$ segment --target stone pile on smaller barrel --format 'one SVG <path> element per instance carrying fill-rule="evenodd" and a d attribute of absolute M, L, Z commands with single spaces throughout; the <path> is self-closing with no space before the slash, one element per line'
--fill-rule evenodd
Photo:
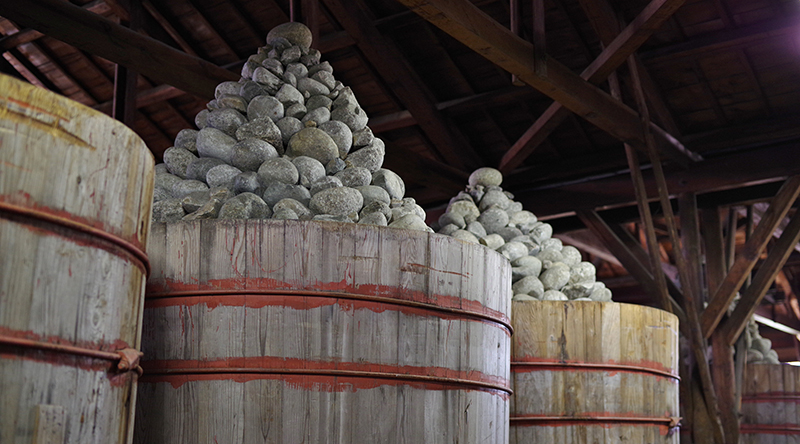
<path fill-rule="evenodd" d="M 438 233 L 447 235 L 469 242 L 482 244 L 499 252 L 511 262 L 513 300 L 587 300 L 604 302 L 611 301 L 611 291 L 601 282 L 596 282 L 596 270 L 593 264 L 582 260 L 581 254 L 574 246 L 564 246 L 559 238 L 552 238 L 553 226 L 538 220 L 534 213 L 523 209 L 522 204 L 513 200 L 515 196 L 499 187 L 503 179 L 501 172 L 492 168 L 481 168 L 471 173 L 468 187 L 451 200 L 446 211 L 438 220 Z"/>
<path fill-rule="evenodd" d="M 199 130 L 184 129 L 177 135 L 174 146 L 164 152 L 164 163 L 157 166 L 153 217 L 156 222 L 207 219 L 291 219 L 340 221 L 430 231 L 425 222 L 425 211 L 411 198 L 404 198 L 405 185 L 397 174 L 382 167 L 386 144 L 367 127 L 368 117 L 358 103 L 352 90 L 334 78 L 332 65 L 321 61 L 320 51 L 310 48 L 312 37 L 310 30 L 300 23 L 287 23 L 276 27 L 267 36 L 267 44 L 245 62 L 240 82 L 223 82 L 217 86 L 214 99 L 194 119 Z"/>
<path fill-rule="evenodd" d="M 744 333 L 745 334 L 747 349 L 747 364 L 780 364 L 779 358 L 777 352 L 772 349 L 772 343 L 770 339 L 764 338 L 759 334 L 759 330 L 755 321 L 751 320 Z"/>

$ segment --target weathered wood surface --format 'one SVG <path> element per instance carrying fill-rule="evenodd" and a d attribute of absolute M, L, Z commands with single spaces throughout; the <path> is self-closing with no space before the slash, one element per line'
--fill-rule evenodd
<path fill-rule="evenodd" d="M 793 444 L 800 443 L 800 368 L 787 365 L 756 365 L 746 365 L 743 381 L 742 398 L 741 444 Z"/>
<path fill-rule="evenodd" d="M 145 373 L 140 385 L 135 438 L 136 443 L 376 443 L 507 443 L 508 416 L 510 265 L 495 251 L 447 237 L 421 232 L 351 224 L 270 220 L 266 221 L 204 221 L 154 226 L 149 249 L 154 271 L 148 283 L 144 325 Z"/>
<path fill-rule="evenodd" d="M 511 404 L 510 444 L 543 443 L 581 444 L 598 443 L 678 443 L 678 430 L 669 428 L 669 419 L 678 416 L 678 323 L 675 315 L 648 307 L 616 303 L 519 301 L 512 304 L 512 323 L 515 332 L 512 343 L 512 381 L 514 392 Z"/>
<path fill-rule="evenodd" d="M 25 444 L 60 433 L 45 422 L 51 416 L 42 416 L 42 405 L 50 406 L 48 412 L 64 410 L 62 443 L 122 443 L 131 441 L 132 402 L 135 397 L 135 375 L 110 371 L 115 362 L 60 352 L 36 350 L 10 342 L 25 340 L 112 352 L 125 347 L 139 348 L 145 269 L 143 251 L 150 225 L 154 160 L 141 139 L 125 126 L 93 110 L 42 89 L 0 75 L 0 261 L 0 436 L 0 442 Z"/>

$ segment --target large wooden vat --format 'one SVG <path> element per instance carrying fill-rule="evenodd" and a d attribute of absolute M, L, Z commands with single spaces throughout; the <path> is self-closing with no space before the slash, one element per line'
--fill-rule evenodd
<path fill-rule="evenodd" d="M 125 370 L 136 368 L 147 262 L 144 247 L 150 223 L 153 180 L 153 158 L 142 141 L 127 127 L 104 115 L 48 91 L 4 76 L 0 76 L 0 443 L 56 442 L 60 443 L 101 444 L 130 442 L 137 373 Z"/>
<path fill-rule="evenodd" d="M 512 383 L 513 391 L 510 425 L 510 444 L 552 443 L 567 444 L 677 443 L 678 389 L 678 333 L 677 318 L 669 313 L 647 307 L 627 304 L 593 302 L 515 301 L 512 305 L 512 324 L 515 330 L 512 347 Z"/>
<path fill-rule="evenodd" d="M 145 375 L 141 382 L 134 442 L 141 443 L 506 443 L 508 438 L 510 266 L 505 258 L 487 248 L 440 235 L 356 224 L 268 220 L 264 221 L 198 221 L 154 226 L 150 246 L 153 274 L 148 282 L 144 325 Z"/>
<path fill-rule="evenodd" d="M 741 444 L 749 444 L 800 443 L 800 368 L 788 365 L 753 364 L 746 366 L 743 381 L 741 413 Z"/>

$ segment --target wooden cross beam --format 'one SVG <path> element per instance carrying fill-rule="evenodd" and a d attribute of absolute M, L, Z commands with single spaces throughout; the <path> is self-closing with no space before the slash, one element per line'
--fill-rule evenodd
<path fill-rule="evenodd" d="M 800 176 L 793 176 L 785 182 L 778 193 L 772 201 L 769 208 L 754 231 L 752 237 L 746 242 L 742 251 L 736 258 L 733 265 L 717 289 L 701 317 L 701 323 L 703 335 L 708 338 L 717 326 L 744 282 L 749 275 L 762 251 L 771 237 L 774 230 L 785 216 L 800 192 Z"/>
<path fill-rule="evenodd" d="M 72 45 L 78 48 L 124 66 L 137 69 L 140 73 L 158 82 L 170 84 L 183 90 L 206 98 L 213 97 L 216 86 L 219 82 L 231 80 L 237 81 L 240 76 L 211 63 L 177 50 L 154 39 L 142 35 L 119 25 L 103 17 L 61 0 L 29 0 L 24 2 L 12 1 L 0 3 L 0 15 L 14 21 Z"/>

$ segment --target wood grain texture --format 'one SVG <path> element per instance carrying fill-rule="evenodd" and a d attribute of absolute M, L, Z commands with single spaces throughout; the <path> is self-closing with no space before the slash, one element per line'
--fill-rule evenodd
<path fill-rule="evenodd" d="M 154 160 L 142 141 L 131 130 L 104 115 L 55 94 L 5 76 L 0 76 L 0 252 L 0 336 L 74 346 L 110 352 L 127 347 L 139 348 L 145 272 L 143 263 L 138 256 L 146 243 L 150 226 Z M 109 371 L 113 362 L 0 345 L 0 395 L 4 412 L 0 417 L 0 442 L 29 444 L 36 432 L 35 411 L 42 404 L 65 409 L 63 443 L 126 443 L 132 438 L 132 404 L 135 397 L 136 376 Z"/>
<path fill-rule="evenodd" d="M 743 380 L 742 397 L 741 444 L 790 444 L 800 443 L 800 409 L 797 404 L 800 400 L 800 368 L 787 365 L 762 365 L 755 364 L 746 366 Z"/>
<path fill-rule="evenodd" d="M 420 232 L 332 222 L 253 220 L 155 224 L 149 247 L 154 271 L 148 283 L 144 325 L 145 375 L 141 383 L 135 439 L 136 443 L 291 443 L 302 442 L 329 443 L 506 443 L 508 438 L 508 396 L 510 337 L 507 324 L 510 307 L 510 266 L 502 256 L 486 248 L 442 236 Z"/>
<path fill-rule="evenodd" d="M 514 390 L 511 409 L 510 443 L 566 443 L 570 444 L 609 443 L 678 443 L 677 429 L 669 429 L 666 422 L 648 423 L 644 418 L 668 418 L 678 416 L 678 382 L 675 377 L 678 373 L 678 323 L 675 315 L 648 307 L 616 303 L 519 301 L 512 305 L 512 321 L 515 331 L 512 343 L 512 379 Z"/>

